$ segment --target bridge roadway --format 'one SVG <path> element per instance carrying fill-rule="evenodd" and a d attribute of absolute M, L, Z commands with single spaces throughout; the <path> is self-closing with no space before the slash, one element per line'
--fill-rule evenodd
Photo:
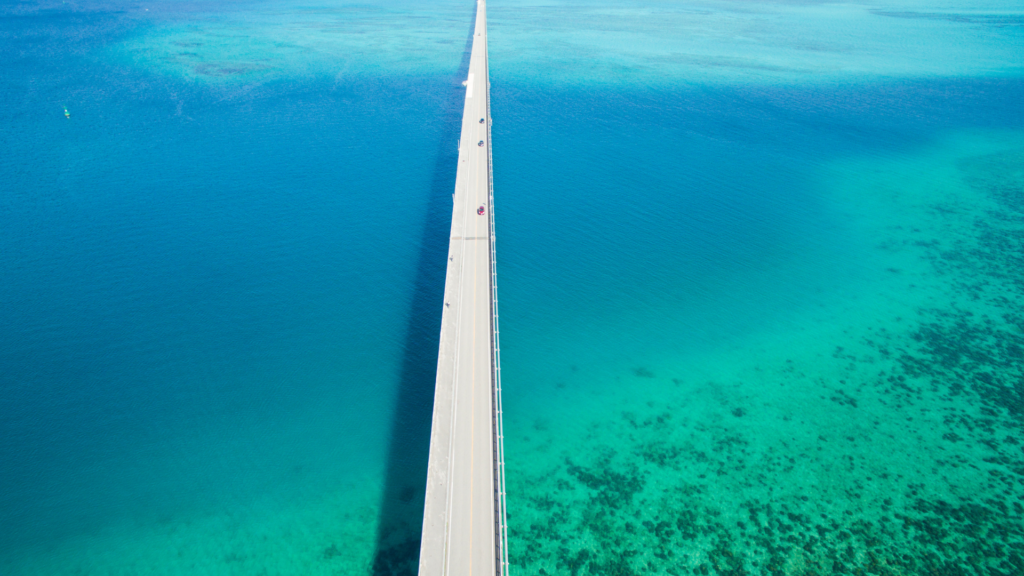
<path fill-rule="evenodd" d="M 505 558 L 503 453 L 501 438 L 500 382 L 494 266 L 490 147 L 489 88 L 485 1 L 478 0 L 459 150 L 434 401 L 426 494 L 419 566 L 419 576 L 461 575 L 500 576 L 507 574 Z"/>

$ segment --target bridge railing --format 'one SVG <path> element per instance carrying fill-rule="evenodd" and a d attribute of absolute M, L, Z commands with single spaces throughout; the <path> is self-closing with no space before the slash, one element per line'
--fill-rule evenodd
<path fill-rule="evenodd" d="M 496 254 L 496 240 L 494 212 L 491 123 L 489 70 L 486 76 L 486 111 L 488 183 L 490 260 L 491 267 L 490 274 L 492 325 L 492 366 L 494 387 L 495 427 L 496 438 L 495 445 L 495 458 L 496 508 L 498 527 L 496 536 L 498 541 L 497 560 L 498 576 L 509 576 L 505 470 L 503 438 L 503 420 L 500 359 L 498 299 L 497 291 Z"/>

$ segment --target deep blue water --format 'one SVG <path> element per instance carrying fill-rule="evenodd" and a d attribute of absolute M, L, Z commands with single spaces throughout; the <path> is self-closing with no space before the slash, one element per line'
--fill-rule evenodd
<path fill-rule="evenodd" d="M 2 548 L 8 554 L 27 542 L 47 541 L 92 530 L 124 515 L 141 521 L 283 493 L 317 492 L 348 474 L 382 466 L 430 189 L 435 177 L 454 179 L 454 166 L 435 176 L 449 77 L 358 78 L 344 83 L 315 79 L 240 89 L 181 82 L 84 58 L 52 36 L 93 34 L 89 42 L 117 42 L 116 14 L 76 16 L 45 12 L 28 17 L 5 17 L 5 56 L 0 254 L 0 358 L 2 385 L 0 507 L 4 512 Z M 452 49 L 452 72 L 462 54 Z"/>
<path fill-rule="evenodd" d="M 636 362 L 666 353 L 698 354 L 726 346 L 750 334 L 771 333 L 809 309 L 823 306 L 855 286 L 872 282 L 879 272 L 870 249 L 877 239 L 860 234 L 843 205 L 828 197 L 812 171 L 837 159 L 859 156 L 886 158 L 915 151 L 942 132 L 981 127 L 1019 128 L 1024 120 L 1019 104 L 1024 88 L 1020 80 L 888 82 L 851 87 L 729 88 L 712 87 L 681 90 L 560 90 L 506 81 L 500 76 L 493 82 L 496 137 L 505 144 L 495 148 L 496 187 L 509 190 L 500 207 L 502 275 L 501 302 L 515 311 L 505 322 L 505 362 L 532 373 L 556 369 L 539 362 L 531 339 L 542 337 L 558 342 L 551 350 L 568 350 L 597 362 L 611 354 Z M 545 356 L 553 365 L 583 364 Z"/>
<path fill-rule="evenodd" d="M 459 69 L 473 8 L 456 3 L 310 7 L 279 3 L 157 3 L 150 18 L 142 5 L 8 3 L 0 13 L 0 514 L 0 567 L 18 573 L 290 573 L 370 572 L 384 540 L 399 542 L 384 566 L 414 560 L 414 534 L 382 535 L 381 519 L 395 513 L 414 526 L 417 494 L 402 492 L 423 464 L 416 441 L 429 407 L 440 293 L 454 164 Z M 513 547 L 520 569 L 570 572 L 561 550 L 592 550 L 591 573 L 612 571 L 598 556 L 653 546 L 654 536 L 609 528 L 592 519 L 620 513 L 596 478 L 656 477 L 667 468 L 639 457 L 687 427 L 659 431 L 657 440 L 619 431 L 605 412 L 628 406 L 632 419 L 665 410 L 694 421 L 703 438 L 749 438 L 750 450 L 797 452 L 770 442 L 786 425 L 757 416 L 757 407 L 825 414 L 837 428 L 888 417 L 864 377 L 840 380 L 871 416 L 853 416 L 806 404 L 839 379 L 828 360 L 775 374 L 771 362 L 801 362 L 799 345 L 744 373 L 747 350 L 847 320 L 854 300 L 872 321 L 903 322 L 908 312 L 970 305 L 948 297 L 964 270 L 919 270 L 905 263 L 942 259 L 878 246 L 923 250 L 960 233 L 948 249 L 990 255 L 1001 249 L 970 250 L 972 212 L 942 229 L 934 220 L 956 210 L 888 196 L 887 182 L 924 181 L 954 164 L 976 181 L 980 170 L 1017 195 L 1014 163 L 1024 122 L 1024 82 L 1012 74 L 895 74 L 810 81 L 777 78 L 663 81 L 657 69 L 627 68 L 622 76 L 651 74 L 651 82 L 601 83 L 568 69 L 553 83 L 541 57 L 525 69 L 517 45 L 566 47 L 552 36 L 522 34 L 522 7 L 495 5 L 492 17 L 492 102 L 504 375 Z M 991 23 L 999 37 L 978 49 L 994 59 L 1020 43 L 1013 19 Z M 706 358 L 732 381 L 683 390 L 698 408 L 661 405 L 685 383 L 712 379 Z M 700 410 L 732 393 L 725 416 L 754 412 L 747 429 L 722 429 L 722 416 Z M 921 33 L 939 47 L 955 43 L 946 19 L 919 17 L 936 31 Z M 864 346 L 864 322 L 821 346 L 849 350 Z M 738 492 L 715 513 L 693 505 L 700 519 L 728 516 L 755 496 Z M 562 486 L 578 480 L 604 496 L 601 513 Z M 696 536 L 671 548 L 704 559 L 716 548 Z M 987 462 L 991 438 L 972 437 L 967 462 Z M 303 41 L 335 25 L 348 34 L 340 45 Z M 674 464 L 665 482 L 696 482 L 705 473 Z M 820 435 L 811 427 L 792 432 L 792 446 Z M 1006 495 L 982 486 L 983 495 L 1020 501 L 1019 484 Z M 771 547 L 762 542 L 742 548 L 750 559 Z M 776 381 L 795 391 L 761 398 Z M 812 477 L 832 462 L 807 460 Z M 958 179 L 935 197 L 968 189 Z M 656 513 L 628 498 L 616 506 Z M 922 294 L 893 281 L 910 275 Z M 567 50 L 550 53 L 552 70 L 562 63 Z M 994 285 L 1014 284 L 988 267 Z M 874 504 L 849 516 L 873 519 Z M 865 452 L 888 452 L 872 437 Z M 673 455 L 697 449 L 680 440 Z M 997 162 L 969 168 L 996 151 Z"/>

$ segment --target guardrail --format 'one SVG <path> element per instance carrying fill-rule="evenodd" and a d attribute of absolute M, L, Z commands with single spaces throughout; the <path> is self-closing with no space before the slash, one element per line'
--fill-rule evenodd
<path fill-rule="evenodd" d="M 492 326 L 492 369 L 494 388 L 493 394 L 494 426 L 495 433 L 494 446 L 495 461 L 494 470 L 496 488 L 495 501 L 496 506 L 497 576 L 509 576 L 508 550 L 505 473 L 500 362 L 499 325 L 496 262 L 496 241 L 494 211 L 491 124 L 489 68 L 485 79 L 486 111 L 489 227 L 489 241 L 491 250 L 490 261 L 491 266 L 490 275 Z"/>

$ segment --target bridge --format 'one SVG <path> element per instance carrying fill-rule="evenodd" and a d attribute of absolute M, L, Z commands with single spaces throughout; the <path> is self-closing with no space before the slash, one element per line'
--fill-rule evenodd
<path fill-rule="evenodd" d="M 419 567 L 419 576 L 466 575 L 508 575 L 498 319 L 495 262 L 495 248 L 486 17 L 485 0 L 478 0 L 468 77 L 465 83 L 465 102 L 460 140 L 435 390 Z"/>

